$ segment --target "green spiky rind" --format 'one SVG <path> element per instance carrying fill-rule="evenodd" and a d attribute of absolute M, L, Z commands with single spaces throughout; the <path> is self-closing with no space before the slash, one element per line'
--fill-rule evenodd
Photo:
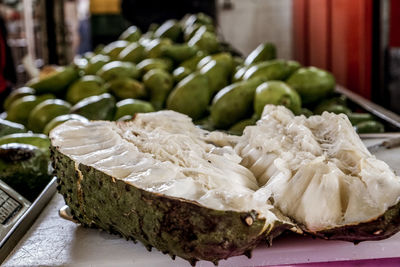
<path fill-rule="evenodd" d="M 138 240 L 149 249 L 153 246 L 163 253 L 181 257 L 187 260 L 192 264 L 199 260 L 207 260 L 216 263 L 221 259 L 244 254 L 249 256 L 252 249 L 265 239 L 270 242 L 272 238 L 288 228 L 285 224 L 279 223 L 265 227 L 265 218 L 260 218 L 256 211 L 242 212 L 213 210 L 202 206 L 195 202 L 149 192 L 114 178 L 94 168 L 82 164 L 76 165 L 72 159 L 52 147 L 52 157 L 59 184 L 58 190 L 64 197 L 66 203 L 71 209 L 74 218 L 86 227 L 97 227 L 112 233 L 119 234 L 128 239 Z"/>
<path fill-rule="evenodd" d="M 388 238 L 396 233 L 400 230 L 400 202 L 391 207 L 382 215 L 376 218 L 369 221 L 358 224 L 341 226 L 320 231 L 314 232 L 309 230 L 302 226 L 301 227 L 305 232 L 314 236 L 326 239 L 333 240 L 339 240 L 350 241 L 356 243 L 364 241 L 380 240 Z"/>

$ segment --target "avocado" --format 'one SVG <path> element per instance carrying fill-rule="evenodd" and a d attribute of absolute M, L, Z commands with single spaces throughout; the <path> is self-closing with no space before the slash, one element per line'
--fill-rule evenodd
<path fill-rule="evenodd" d="M 12 143 L 0 145 L 0 179 L 30 201 L 33 202 L 51 179 L 50 162 L 49 154 L 44 152 L 36 146 L 25 144 Z"/>
<path fill-rule="evenodd" d="M 54 118 L 60 115 L 68 114 L 70 110 L 71 106 L 68 102 L 60 99 L 49 99 L 42 102 L 35 107 L 30 114 L 28 118 L 28 128 L 34 132 L 39 133 L 43 132 L 45 126 L 49 122 Z"/>
<path fill-rule="evenodd" d="M 199 49 L 211 54 L 214 53 L 218 52 L 220 46 L 219 43 L 217 36 L 213 33 L 208 31 L 207 30 L 206 26 L 201 26 L 196 32 L 192 38 L 188 41 L 188 45 L 191 46 L 197 46 Z"/>
<path fill-rule="evenodd" d="M 207 63 L 204 67 L 201 68 L 199 72 L 207 77 L 209 85 L 208 88 L 210 90 L 209 93 L 212 96 L 228 84 L 228 78 L 230 73 L 222 63 L 218 62 L 215 60 L 211 60 L 211 61 Z"/>
<path fill-rule="evenodd" d="M 90 120 L 112 120 L 114 116 L 115 110 L 115 100 L 113 96 L 107 93 L 101 95 L 88 97 L 80 101 L 71 108 L 71 113 L 80 115 Z"/>
<path fill-rule="evenodd" d="M 109 56 L 112 59 L 116 60 L 121 51 L 127 47 L 130 43 L 130 42 L 123 40 L 118 40 L 113 42 L 112 42 L 105 46 L 103 49 L 102 53 Z"/>
<path fill-rule="evenodd" d="M 143 75 L 152 69 L 162 69 L 168 72 L 172 70 L 173 64 L 172 60 L 167 58 L 147 58 L 149 59 L 145 59 L 139 63 L 138 63 L 137 67 L 141 73 Z"/>
<path fill-rule="evenodd" d="M 149 102 L 141 100 L 133 99 L 127 99 L 117 102 L 116 107 L 116 112 L 114 118 L 114 120 L 118 120 L 125 116 L 130 116 L 135 117 L 133 116 L 137 113 L 142 113 L 153 112 L 155 111 L 153 107 Z"/>
<path fill-rule="evenodd" d="M 207 109 L 210 99 L 208 80 L 206 76 L 202 74 L 198 73 L 193 73 L 188 76 L 178 83 L 171 93 L 169 95 L 167 101 L 167 108 L 187 115 L 191 117 L 194 120 L 201 118 L 205 113 Z"/>
<path fill-rule="evenodd" d="M 267 42 L 268 43 L 263 43 L 261 44 L 247 56 L 244 62 L 245 65 L 249 65 L 260 62 L 276 59 L 277 53 L 275 45 Z"/>
<path fill-rule="evenodd" d="M 182 32 L 182 29 L 180 25 L 177 20 L 171 19 L 170 19 L 161 24 L 154 33 L 154 36 L 158 38 L 168 38 L 175 42 L 179 40 L 181 36 Z"/>
<path fill-rule="evenodd" d="M 55 94 L 62 93 L 66 89 L 67 89 L 69 85 L 79 78 L 78 70 L 70 66 L 65 67 L 59 67 L 56 71 L 42 79 L 38 79 L 36 78 L 28 82 L 27 86 L 35 89 L 36 93 L 38 94 L 51 93 Z"/>
<path fill-rule="evenodd" d="M 335 85 L 335 80 L 334 76 L 330 73 L 324 70 L 314 67 L 303 67 L 294 72 L 286 81 L 289 85 L 299 93 L 302 99 L 302 103 L 306 104 L 313 104 L 318 102 L 323 99 L 328 95 L 334 91 Z"/>
<path fill-rule="evenodd" d="M 189 41 L 195 34 L 197 30 L 199 30 L 200 27 L 204 26 L 208 32 L 213 33 L 215 33 L 215 29 L 214 25 L 210 24 L 205 25 L 198 23 L 194 23 L 194 24 L 187 26 L 184 30 L 183 35 L 185 42 Z"/>
<path fill-rule="evenodd" d="M 35 146 L 39 148 L 49 156 L 50 151 L 49 150 L 50 142 L 49 138 L 45 135 L 44 134 L 26 133 L 13 133 L 15 134 L 11 134 L 0 137 L 0 145 L 8 144 L 13 143 L 26 144 Z"/>
<path fill-rule="evenodd" d="M 232 126 L 230 127 L 228 131 L 230 134 L 237 135 L 242 135 L 243 132 L 246 127 L 251 125 L 255 125 L 257 120 L 255 117 L 250 118 L 246 119 L 240 121 L 236 123 Z"/>
<path fill-rule="evenodd" d="M 162 69 L 152 69 L 146 73 L 143 77 L 143 82 L 146 88 L 150 93 L 150 101 L 156 110 L 160 110 L 164 107 L 164 103 L 174 84 L 174 80 L 171 74 Z"/>
<path fill-rule="evenodd" d="M 10 121 L 2 119 L 0 119 L 0 137 L 11 134 L 16 133 L 21 133 L 26 132 L 26 129 L 24 125 Z"/>
<path fill-rule="evenodd" d="M 147 55 L 147 57 L 152 58 L 158 58 L 162 57 L 163 51 L 166 47 L 168 47 L 172 45 L 172 41 L 170 39 L 166 38 L 161 38 L 163 39 L 155 39 L 151 40 L 143 46 L 145 46 L 145 51 Z"/>
<path fill-rule="evenodd" d="M 75 82 L 68 88 L 66 96 L 66 100 L 72 104 L 74 104 L 78 102 L 84 98 L 95 95 L 99 95 L 106 92 L 106 90 L 103 85 L 104 83 L 103 79 L 98 76 L 90 75 L 85 75 L 79 79 Z"/>
<path fill-rule="evenodd" d="M 243 78 L 246 72 L 249 68 L 253 66 L 254 65 L 251 65 L 247 66 L 240 66 L 236 67 L 236 68 L 233 74 L 232 81 L 233 82 L 237 82 L 243 80 Z"/>
<path fill-rule="evenodd" d="M 177 83 L 179 82 L 189 75 L 193 72 L 191 69 L 182 66 L 175 69 L 172 74 L 175 82 Z"/>
<path fill-rule="evenodd" d="M 121 40 L 125 40 L 131 42 L 135 42 L 139 40 L 142 34 L 140 29 L 137 27 L 133 25 L 129 27 L 120 35 L 119 39 Z"/>
<path fill-rule="evenodd" d="M 198 63 L 206 56 L 204 52 L 200 51 L 199 51 L 192 57 L 180 63 L 180 66 L 183 67 L 187 68 L 193 71 L 195 71 L 197 68 Z"/>
<path fill-rule="evenodd" d="M 263 111 L 265 105 L 269 104 L 278 105 L 282 105 L 291 110 L 294 114 L 299 115 L 301 112 L 301 100 L 299 94 L 293 89 L 285 83 L 281 81 L 269 81 L 263 83 L 257 87 L 255 94 L 254 101 L 254 109 L 256 118 L 260 118 Z"/>
<path fill-rule="evenodd" d="M 265 81 L 274 80 L 285 80 L 288 76 L 292 70 L 292 66 L 288 64 L 288 61 L 282 60 L 269 60 L 271 61 L 266 61 L 256 64 L 252 66 L 245 72 L 243 76 L 243 80 L 246 80 L 254 78 L 260 78 Z"/>
<path fill-rule="evenodd" d="M 218 92 L 213 99 L 210 110 L 212 120 L 215 126 L 220 129 L 226 129 L 241 120 L 247 118 L 253 114 L 253 102 L 256 89 L 263 81 L 257 78 L 244 81 L 237 82 L 227 86 Z"/>
<path fill-rule="evenodd" d="M 105 55 L 99 54 L 98 54 L 89 59 L 88 63 L 84 70 L 84 73 L 87 75 L 95 75 L 103 66 L 111 61 L 110 57 Z"/>
<path fill-rule="evenodd" d="M 48 99 L 54 99 L 55 97 L 54 95 L 50 94 L 46 94 L 37 96 L 32 95 L 28 95 L 18 99 L 13 102 L 9 108 L 6 119 L 15 122 L 22 124 L 26 126 L 28 122 L 28 118 L 31 112 L 34 108 L 36 106 L 40 103 Z"/>
<path fill-rule="evenodd" d="M 146 56 L 146 52 L 144 47 L 137 42 L 136 42 L 129 44 L 126 48 L 121 51 L 118 57 L 119 57 L 119 60 L 124 61 L 128 61 L 136 64 L 137 63 L 144 59 Z"/>
<path fill-rule="evenodd" d="M 233 70 L 233 59 L 232 55 L 226 52 L 223 52 L 219 53 L 207 56 L 200 60 L 197 66 L 197 69 L 200 69 L 213 60 L 217 62 L 217 63 L 221 65 L 225 68 L 225 72 L 230 75 Z"/>
<path fill-rule="evenodd" d="M 189 45 L 185 43 L 183 44 L 175 44 L 168 46 L 162 48 L 162 56 L 164 56 L 170 58 L 176 62 L 178 62 L 178 63 L 193 57 L 198 51 L 197 47 L 195 46 L 189 46 Z"/>
<path fill-rule="evenodd" d="M 140 73 L 138 69 L 133 63 L 129 62 L 116 61 L 112 61 L 104 65 L 96 74 L 96 75 L 100 76 L 103 80 L 107 82 L 112 80 L 114 79 L 127 77 L 129 78 L 136 79 L 140 77 Z"/>
<path fill-rule="evenodd" d="M 350 113 L 345 115 L 349 116 L 348 117 L 352 125 L 355 125 L 362 122 L 367 121 L 374 120 L 374 116 L 372 114 L 368 113 Z"/>
<path fill-rule="evenodd" d="M 354 129 L 355 129 L 357 133 L 361 134 L 366 133 L 383 133 L 385 130 L 384 125 L 381 123 L 377 121 L 371 120 L 367 120 L 369 121 L 363 121 L 358 123 L 354 125 Z"/>
<path fill-rule="evenodd" d="M 346 114 L 346 115 L 351 113 L 351 110 L 347 107 L 341 104 L 331 103 L 325 103 L 323 102 L 314 109 L 314 114 L 318 114 L 319 115 L 326 111 L 327 112 L 331 112 L 336 114 L 340 114 L 341 113 Z"/>
<path fill-rule="evenodd" d="M 11 92 L 6 98 L 3 105 L 4 109 L 5 110 L 7 111 L 13 102 L 18 99 L 28 95 L 33 95 L 36 93 L 34 89 L 29 87 L 22 87 L 11 91 Z"/>
<path fill-rule="evenodd" d="M 142 98 L 146 97 L 147 93 L 143 84 L 143 83 L 140 82 L 134 79 L 127 77 L 121 77 L 123 78 L 119 78 L 112 80 L 105 85 L 105 88 L 111 93 L 119 99 L 134 98 Z"/>

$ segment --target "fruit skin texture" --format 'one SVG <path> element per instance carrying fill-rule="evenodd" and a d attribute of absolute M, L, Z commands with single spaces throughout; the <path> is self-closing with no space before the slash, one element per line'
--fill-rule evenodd
<path fill-rule="evenodd" d="M 299 93 L 304 104 L 310 104 L 315 103 L 324 98 L 330 93 L 333 92 L 335 85 L 335 80 L 334 76 L 330 73 L 321 69 L 314 67 L 309 67 L 307 68 L 300 68 L 289 77 L 286 82 Z"/>
<path fill-rule="evenodd" d="M 311 232 L 307 230 L 309 234 L 322 238 L 332 240 L 339 240 L 350 241 L 356 243 L 363 241 L 380 240 L 387 238 L 397 233 L 400 229 L 400 201 L 397 204 L 391 207 L 381 216 L 369 222 L 353 225 L 349 225 L 325 230 L 317 232 Z"/>
<path fill-rule="evenodd" d="M 255 113 L 259 119 L 261 117 L 265 104 L 283 105 L 290 109 L 294 114 L 300 114 L 301 110 L 301 102 L 300 97 L 296 91 L 289 86 L 283 82 L 279 81 L 270 81 L 264 83 L 257 87 L 255 95 L 254 103 L 254 107 Z"/>
<path fill-rule="evenodd" d="M 43 131 L 46 124 L 50 122 L 55 117 L 69 113 L 71 106 L 68 102 L 60 99 L 48 99 L 37 105 L 32 111 L 28 119 L 28 128 L 34 132 L 39 133 Z"/>
<path fill-rule="evenodd" d="M 49 181 L 51 177 L 49 170 L 50 159 L 48 153 L 33 145 L 14 143 L 0 145 L 0 179 L 7 183 L 10 186 L 29 200 L 33 202 Z"/>
<path fill-rule="evenodd" d="M 0 119 L 0 138 L 3 136 L 15 133 L 21 133 L 26 132 L 26 127 L 25 129 L 24 125 L 6 120 L 2 119 Z"/>
<path fill-rule="evenodd" d="M 97 96 L 93 96 L 86 98 L 82 100 L 76 104 L 71 108 L 71 113 L 80 115 L 91 120 L 110 120 L 114 117 L 115 107 L 115 101 L 114 97 L 107 93 Z"/>
<path fill-rule="evenodd" d="M 277 54 L 275 45 L 271 43 L 261 43 L 256 49 L 251 52 L 245 60 L 245 65 L 249 65 L 255 63 L 263 61 L 275 59 Z"/>
<path fill-rule="evenodd" d="M 58 188 L 60 193 L 64 196 L 66 203 L 71 208 L 72 214 L 83 226 L 100 228 L 112 233 L 119 234 L 128 239 L 139 240 L 150 250 L 153 246 L 162 252 L 170 254 L 173 258 L 177 255 L 189 261 L 192 265 L 201 259 L 215 262 L 232 256 L 245 254 L 249 256 L 252 249 L 261 241 L 270 239 L 285 229 L 285 225 L 279 225 L 266 237 L 263 233 L 265 218 L 258 218 L 255 211 L 245 212 L 223 211 L 213 210 L 199 205 L 195 202 L 153 193 L 143 190 L 107 175 L 95 169 L 82 164 L 75 166 L 75 162 L 65 155 L 59 152 L 56 147 L 51 147 L 53 163 L 59 184 Z"/>

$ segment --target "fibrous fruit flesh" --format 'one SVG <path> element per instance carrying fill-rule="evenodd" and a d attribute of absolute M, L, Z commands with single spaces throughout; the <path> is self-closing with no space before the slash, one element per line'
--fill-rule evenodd
<path fill-rule="evenodd" d="M 60 190 L 75 216 L 82 224 L 101 228 L 128 238 L 136 239 L 149 247 L 153 246 L 163 252 L 179 256 L 192 262 L 202 259 L 216 262 L 221 259 L 250 252 L 261 240 L 270 240 L 289 226 L 270 210 L 274 208 L 266 203 L 267 199 L 254 198 L 254 193 L 258 188 L 257 181 L 251 172 L 240 164 L 241 159 L 230 146 L 218 146 L 213 143 L 216 135 L 197 128 L 187 116 L 171 111 L 163 111 L 155 113 L 138 114 L 133 121 L 116 123 L 103 121 L 87 122 L 69 121 L 53 129 L 50 134 L 52 142 L 53 159 L 60 186 Z"/>
<path fill-rule="evenodd" d="M 368 151 L 344 114 L 337 115 L 332 113 L 325 112 L 320 116 L 294 116 L 287 108 L 269 105 L 264 109 L 262 118 L 258 121 L 256 126 L 247 127 L 241 139 L 234 148 L 243 159 L 242 164 L 254 173 L 262 189 L 258 191 L 271 196 L 275 207 L 295 221 L 304 231 L 323 238 L 348 240 L 356 242 L 386 238 L 398 231 L 400 222 L 399 214 L 400 178 L 382 161 L 377 159 Z"/>
<path fill-rule="evenodd" d="M 59 190 L 77 220 L 85 226 L 96 227 L 140 241 L 147 247 L 154 247 L 173 256 L 177 255 L 194 263 L 198 260 L 216 261 L 237 255 L 246 254 L 263 240 L 269 241 L 284 230 L 290 229 L 329 239 L 340 239 L 354 242 L 386 238 L 398 231 L 400 223 L 399 214 L 400 178 L 393 173 L 387 165 L 370 154 L 354 131 L 346 116 L 326 112 L 319 116 L 295 116 L 283 106 L 267 105 L 257 125 L 246 127 L 242 136 L 233 136 L 218 132 L 209 132 L 196 127 L 187 116 L 171 111 L 137 114 L 132 121 L 124 122 L 93 121 L 89 122 L 69 121 L 57 127 L 50 133 L 54 165 L 59 181 Z"/>

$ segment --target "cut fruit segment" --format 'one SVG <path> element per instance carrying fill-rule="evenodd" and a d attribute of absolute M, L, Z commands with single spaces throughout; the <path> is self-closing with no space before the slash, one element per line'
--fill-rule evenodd
<path fill-rule="evenodd" d="M 255 192 L 259 187 L 251 171 L 240 165 L 241 159 L 230 146 L 215 146 L 215 136 L 196 127 L 188 116 L 171 111 L 161 111 L 153 113 L 140 113 L 130 122 L 117 122 L 95 121 L 90 122 L 68 121 L 52 130 L 50 135 L 52 142 L 53 159 L 60 186 L 60 190 L 71 209 L 75 218 L 85 225 L 96 226 L 140 241 L 146 245 L 155 247 L 162 251 L 193 261 L 201 259 L 213 261 L 248 252 L 262 240 L 269 240 L 292 225 L 285 222 L 271 211 L 273 206 L 267 204 L 267 198 L 255 197 Z"/>
<path fill-rule="evenodd" d="M 235 147 L 235 151 L 243 158 L 242 164 L 253 172 L 261 187 L 258 191 L 270 196 L 277 208 L 285 215 L 291 218 L 305 231 L 325 238 L 358 241 L 386 238 L 398 231 L 400 223 L 399 215 L 400 177 L 396 176 L 387 164 L 371 155 L 355 132 L 346 116 L 325 112 L 320 116 L 294 116 L 292 112 L 282 106 L 267 105 L 264 109 L 262 117 L 255 126 L 248 126 Z"/>

